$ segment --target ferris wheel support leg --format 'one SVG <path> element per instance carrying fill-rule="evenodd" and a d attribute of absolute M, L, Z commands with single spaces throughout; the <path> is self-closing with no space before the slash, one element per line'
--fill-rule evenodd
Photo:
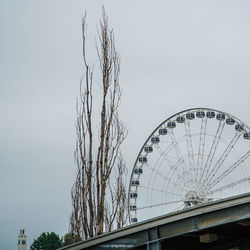
<path fill-rule="evenodd" d="M 161 250 L 162 249 L 161 244 L 162 243 L 158 240 L 155 242 L 148 242 L 147 245 L 147 250 Z"/>
<path fill-rule="evenodd" d="M 148 239 L 147 246 L 147 250 L 160 250 L 162 249 L 160 240 L 159 239 L 158 227 L 153 227 L 155 228 L 148 229 L 147 232 L 147 241 Z"/>

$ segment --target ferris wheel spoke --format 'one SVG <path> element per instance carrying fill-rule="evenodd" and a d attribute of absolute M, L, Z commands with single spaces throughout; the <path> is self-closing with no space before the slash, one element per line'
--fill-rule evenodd
<path fill-rule="evenodd" d="M 178 170 L 178 166 L 182 165 L 184 161 L 184 159 L 176 158 L 171 159 L 176 161 L 174 162 L 173 163 L 170 159 L 169 161 L 169 157 L 166 157 L 166 155 L 163 155 L 163 161 L 166 162 L 166 166 L 170 167 L 169 168 L 169 173 L 168 171 L 169 175 L 172 171 L 172 173 Z"/>
<path fill-rule="evenodd" d="M 155 147 L 158 152 L 160 156 L 157 161 L 153 168 L 151 168 L 152 173 L 156 173 L 153 179 L 153 175 L 151 174 L 149 179 L 149 183 L 150 185 L 152 178 L 153 180 L 153 185 L 154 185 L 156 178 L 158 174 L 158 172 L 161 166 L 163 161 L 165 162 L 168 167 L 169 165 L 170 171 L 173 169 L 173 164 L 169 158 L 170 157 L 167 157 L 168 154 L 171 150 L 171 146 L 169 146 L 164 152 L 162 149 L 159 145 L 155 145 L 157 146 Z"/>
<path fill-rule="evenodd" d="M 197 176 L 199 176 L 202 174 L 198 172 L 203 166 L 204 155 L 205 145 L 206 134 L 207 124 L 207 118 L 206 116 L 202 118 L 200 132 L 199 147 L 198 151 L 197 168 Z M 203 171 L 201 170 L 200 172 L 202 172 Z"/>
<path fill-rule="evenodd" d="M 173 166 L 173 167 L 167 176 L 168 178 L 168 180 L 172 180 L 173 178 L 174 173 L 176 172 L 178 167 L 181 163 L 180 161 L 184 161 L 179 159 Z M 183 182 L 183 186 L 185 186 L 186 180 L 186 176 L 184 175 L 185 176 L 181 176 L 183 177 L 178 179 L 178 180 Z M 171 186 L 171 181 L 168 181 L 167 188 L 165 189 L 169 189 L 170 184 Z M 165 179 L 163 186 L 164 187 L 166 183 L 167 180 Z M 182 187 L 183 190 L 186 191 L 188 190 Z"/>
<path fill-rule="evenodd" d="M 160 167 L 162 163 L 162 162 L 166 162 L 166 163 L 170 168 L 170 172 L 171 171 L 172 165 L 171 163 L 171 166 L 169 166 L 169 162 L 166 157 L 164 157 L 162 158 L 160 163 L 158 162 L 159 160 L 157 161 L 156 165 L 158 165 L 157 169 L 155 168 L 153 168 L 157 170 L 153 171 L 152 172 L 152 173 L 149 180 L 149 185 L 151 182 L 152 177 L 153 179 L 153 182 L 151 186 L 153 185 L 154 187 L 155 183 L 155 182 L 157 178 Z M 163 186 L 164 188 L 164 184 L 166 181 L 166 177 L 164 180 Z M 152 175 L 153 175 L 153 172 L 157 173 L 154 175 L 154 179 L 153 177 Z M 168 173 L 166 176 L 167 178 Z M 163 188 L 162 189 L 163 191 Z"/>
<path fill-rule="evenodd" d="M 245 182 L 250 181 L 250 177 L 245 177 L 247 178 L 242 179 L 226 185 L 215 189 L 210 191 L 206 193 L 206 195 L 210 195 L 215 193 L 220 192 L 226 189 L 231 188 L 235 186 Z"/>
<path fill-rule="evenodd" d="M 221 135 L 225 125 L 225 121 L 220 121 L 211 147 L 207 160 L 203 169 L 201 179 L 204 175 L 204 180 L 206 180 L 209 173 L 212 162 L 217 148 L 221 137 Z M 204 174 L 205 174 L 206 171 L 206 173 L 205 177 Z"/>
<path fill-rule="evenodd" d="M 193 174 L 193 173 L 192 169 L 195 168 L 194 157 L 192 141 L 191 131 L 190 124 L 190 120 L 185 120 L 184 124 L 185 124 L 186 141 L 187 145 L 188 153 L 189 162 L 190 168 L 190 172 L 192 176 Z M 192 178 L 193 180 L 193 177 Z"/>
<path fill-rule="evenodd" d="M 163 173 L 159 171 L 157 171 L 153 168 L 152 168 L 148 165 L 144 165 L 146 166 L 154 172 L 160 177 L 166 181 L 167 181 L 176 187 L 177 187 L 186 192 L 187 190 L 182 186 L 174 181 L 173 178 L 170 178 Z"/>
<path fill-rule="evenodd" d="M 183 160 L 184 158 L 179 147 L 178 143 L 174 134 L 173 129 L 170 129 L 169 132 L 170 137 L 173 144 L 173 149 L 174 147 L 177 156 L 179 160 L 182 164 L 181 165 L 184 170 L 183 164 L 184 160 Z"/>
<path fill-rule="evenodd" d="M 179 210 L 184 208 L 185 207 L 184 203 L 182 204 L 173 210 L 173 212 L 175 212 Z"/>
<path fill-rule="evenodd" d="M 159 154 L 170 167 L 170 169 L 172 165 L 173 167 L 173 164 L 169 158 L 168 156 L 167 158 L 168 153 L 172 150 L 168 150 L 172 148 L 169 147 L 169 149 L 168 147 L 165 153 L 159 146 L 157 147 L 156 148 Z"/>
<path fill-rule="evenodd" d="M 149 186 L 152 188 L 143 187 L 146 188 L 149 190 L 160 192 L 163 194 L 168 194 L 176 196 L 183 196 L 179 194 L 167 191 L 164 190 L 168 190 L 170 189 L 168 188 L 171 182 L 169 180 L 173 179 L 171 178 L 175 172 L 178 165 L 179 165 L 178 161 L 175 165 L 171 163 L 170 164 L 167 157 L 163 157 L 161 161 L 162 162 L 158 164 L 159 161 L 159 158 L 156 165 L 159 164 L 158 165 L 154 179 L 152 185 Z M 166 163 L 169 167 L 170 168 L 168 174 L 164 176 L 166 177 L 163 181 L 162 188 L 160 189 L 156 189 L 151 187 L 155 185 L 155 181 L 157 180 L 158 172 L 160 167 L 163 162 L 167 162 Z M 149 183 L 151 183 L 152 173 L 150 177 Z M 167 181 L 168 185 L 167 189 L 165 187 Z M 182 190 L 181 192 L 183 193 L 183 190 L 181 189 Z M 171 185 L 175 185 L 175 186 L 177 185 L 173 184 Z M 154 169 L 156 169 L 155 167 Z"/>
<path fill-rule="evenodd" d="M 183 202 L 183 198 L 182 200 L 178 200 L 167 202 L 160 203 L 156 204 L 150 205 L 139 207 L 135 210 L 139 210 L 151 208 L 163 206 L 174 204 L 179 204 L 177 203 Z"/>
<path fill-rule="evenodd" d="M 209 185 L 210 188 L 214 186 L 218 183 L 233 171 L 245 161 L 250 155 L 250 150 L 245 154 L 225 171 L 212 182 Z"/>
<path fill-rule="evenodd" d="M 179 157 L 172 157 L 174 156 L 169 157 L 169 155 L 174 148 L 175 143 L 174 143 L 171 141 L 168 147 L 164 150 L 161 150 L 163 149 L 159 146 L 157 144 L 155 148 L 159 154 L 165 161 L 168 166 L 172 169 L 174 165 L 174 164 L 170 159 L 170 158 L 174 159 L 173 158 L 177 159 L 175 158 L 179 159 Z M 157 166 L 157 163 L 156 164 Z"/>
<path fill-rule="evenodd" d="M 240 137 L 242 133 L 243 132 L 236 132 L 235 136 L 233 138 L 222 154 L 221 156 L 214 166 L 210 172 L 207 176 L 207 182 L 205 183 L 209 183 L 212 180 L 219 169 L 227 157 L 228 156 L 235 145 Z"/>
<path fill-rule="evenodd" d="M 154 191 L 168 194 L 175 195 L 182 197 L 184 195 L 178 194 L 180 193 L 175 193 L 164 190 L 157 189 L 150 187 L 140 185 L 140 186 L 137 187 L 140 188 L 141 188 Z"/>

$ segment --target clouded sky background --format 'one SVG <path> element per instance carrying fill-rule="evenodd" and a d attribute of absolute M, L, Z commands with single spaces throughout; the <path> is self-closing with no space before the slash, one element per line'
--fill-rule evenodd
<path fill-rule="evenodd" d="M 55 232 L 61 236 L 67 232 L 71 206 L 70 191 L 74 180 L 75 172 L 73 157 L 75 142 L 75 103 L 82 71 L 81 50 L 81 19 L 86 9 L 87 13 L 89 47 L 89 64 L 95 63 L 97 68 L 94 44 L 96 31 L 101 13 L 101 6 L 104 5 L 109 18 L 110 26 L 114 28 L 116 45 L 122 59 L 120 82 L 123 92 L 120 115 L 128 130 L 128 136 L 123 146 L 123 153 L 130 172 L 137 155 L 146 138 L 158 124 L 178 111 L 194 107 L 209 107 L 231 113 L 249 125 L 250 121 L 249 105 L 250 81 L 250 2 L 245 0 L 236 1 L 224 0 L 201 1 L 197 0 L 158 1 L 138 0 L 131 1 L 111 0 L 74 0 L 42 0 L 0 0 L 0 136 L 1 140 L 0 147 L 0 249 L 12 250 L 16 249 L 17 237 L 20 227 L 25 227 L 29 244 L 43 232 Z"/>

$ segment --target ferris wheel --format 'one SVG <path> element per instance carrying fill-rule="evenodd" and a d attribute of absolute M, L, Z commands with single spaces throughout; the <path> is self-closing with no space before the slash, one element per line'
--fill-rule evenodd
<path fill-rule="evenodd" d="M 240 120 L 234 116 L 227 113 L 212 109 L 206 108 L 195 108 L 182 111 L 170 117 L 164 121 L 152 132 L 143 145 L 136 159 L 131 175 L 129 187 L 129 208 L 130 222 L 133 223 L 168 213 L 187 208 L 211 201 L 228 197 L 250 191 L 250 146 L 250 128 Z"/>

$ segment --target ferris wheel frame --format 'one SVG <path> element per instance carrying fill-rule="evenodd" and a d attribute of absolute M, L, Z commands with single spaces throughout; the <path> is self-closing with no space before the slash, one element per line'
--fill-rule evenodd
<path fill-rule="evenodd" d="M 150 152 L 150 147 L 152 147 L 154 143 L 152 140 L 157 140 L 157 138 L 154 139 L 154 134 L 167 123 L 172 121 L 174 117 L 175 118 L 182 116 L 186 116 L 186 114 L 192 113 L 196 115 L 194 117 L 186 118 L 187 119 L 191 120 L 198 117 L 196 116 L 198 112 L 204 112 L 206 117 L 208 113 L 209 112 L 213 112 L 215 113 L 215 117 L 211 117 L 216 119 L 219 120 L 216 116 L 218 114 L 223 114 L 224 116 L 225 123 L 226 123 L 226 119 L 230 118 L 230 119 L 234 120 L 234 124 L 238 124 L 242 127 L 238 128 L 241 129 L 241 134 L 244 134 L 244 138 L 246 139 L 250 139 L 250 127 L 235 116 L 230 114 L 229 113 L 214 109 L 210 108 L 206 108 L 202 107 L 204 108 L 192 108 L 188 109 L 178 112 L 171 116 L 166 119 L 155 128 L 145 141 L 138 154 L 133 167 L 130 179 L 128 193 L 128 203 L 129 219 L 130 223 L 136 223 L 138 218 L 134 218 L 131 216 L 131 212 L 133 212 L 137 209 L 136 206 L 131 203 L 131 199 L 137 199 L 137 193 L 135 198 L 134 196 L 133 198 L 133 193 L 131 192 L 132 186 L 135 186 L 134 179 L 135 181 L 134 175 L 138 175 L 143 173 L 139 173 L 135 171 L 142 171 L 142 168 L 138 168 L 137 166 L 139 161 L 140 156 L 141 157 L 145 151 L 145 147 L 147 147 L 148 145 L 148 149 Z M 197 200 L 190 200 L 190 202 L 192 202 L 192 206 L 194 206 L 199 204 L 200 202 L 197 196 Z M 191 206 L 187 200 L 186 206 Z M 184 123 L 181 121 L 177 123 Z M 143 159 L 140 159 L 141 160 L 143 161 Z M 246 133 L 246 138 L 245 136 Z M 208 201 L 203 201 L 206 202 Z"/>

